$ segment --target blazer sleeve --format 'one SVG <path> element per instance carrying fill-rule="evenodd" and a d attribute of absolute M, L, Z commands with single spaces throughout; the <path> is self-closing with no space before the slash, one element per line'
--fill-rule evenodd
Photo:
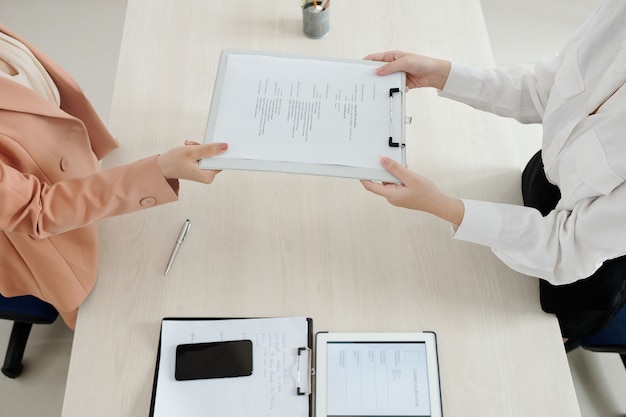
<path fill-rule="evenodd" d="M 40 239 L 82 227 L 101 219 L 128 213 L 177 200 L 179 184 L 177 180 L 167 180 L 161 175 L 156 155 L 127 165 L 96 172 L 88 176 L 59 181 L 51 185 L 41 181 L 35 176 L 22 173 L 0 161 L 0 226 L 1 230 L 25 233 L 34 238 Z"/>

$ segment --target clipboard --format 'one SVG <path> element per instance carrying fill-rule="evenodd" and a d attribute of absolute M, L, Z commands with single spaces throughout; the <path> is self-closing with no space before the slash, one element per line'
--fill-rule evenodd
<path fill-rule="evenodd" d="M 378 77 L 374 69 L 384 63 L 372 61 L 246 51 L 222 50 L 203 143 L 229 142 L 229 150 L 222 155 L 201 160 L 199 166 L 203 169 L 227 169 L 277 172 L 353 178 L 399 183 L 399 180 L 382 168 L 379 162 L 380 156 L 386 156 L 405 166 L 405 96 L 406 78 L 404 72 Z"/>
<path fill-rule="evenodd" d="M 259 409 L 272 410 L 272 416 L 310 417 L 312 408 L 311 385 L 311 350 L 313 342 L 312 319 L 304 317 L 287 317 L 283 318 L 166 318 L 162 319 L 150 407 L 150 417 L 159 417 L 175 415 L 185 415 L 190 417 L 207 415 L 207 409 L 217 410 L 214 415 L 222 417 L 245 415 L 247 410 L 252 410 L 247 415 L 255 415 L 254 411 Z M 177 381 L 175 377 L 175 351 L 177 346 L 182 344 L 226 341 L 250 338 L 253 344 L 253 375 L 234 378 L 203 379 L 192 381 Z"/>
<path fill-rule="evenodd" d="M 325 417 L 338 415 L 405 416 L 443 417 L 436 337 L 433 332 L 385 333 L 346 333 L 318 332 L 313 342 L 312 319 L 303 317 L 274 318 L 166 318 L 162 321 L 149 417 L 158 417 L 174 415 L 224 417 L 247 415 L 258 415 L 272 417 Z M 173 344 L 241 339 L 251 339 L 255 350 L 252 376 L 194 381 L 175 381 L 172 368 Z"/>

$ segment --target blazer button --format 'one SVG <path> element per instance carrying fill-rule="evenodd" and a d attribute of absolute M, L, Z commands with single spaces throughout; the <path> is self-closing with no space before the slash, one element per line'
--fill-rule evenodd
<path fill-rule="evenodd" d="M 155 205 L 156 203 L 156 199 L 153 197 L 147 197 L 140 200 L 140 205 L 143 207 L 151 207 Z"/>
<path fill-rule="evenodd" d="M 68 168 L 68 163 L 66 159 L 65 158 L 61 158 L 59 166 L 60 166 L 61 171 L 66 172 Z"/>

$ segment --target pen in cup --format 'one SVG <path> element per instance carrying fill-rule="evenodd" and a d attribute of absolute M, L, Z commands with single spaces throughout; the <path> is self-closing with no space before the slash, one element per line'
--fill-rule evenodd
<path fill-rule="evenodd" d="M 190 226 L 190 221 L 188 218 L 184 223 L 179 234 L 167 264 L 164 275 L 168 274 L 171 268 L 181 246 L 189 230 Z"/>
<path fill-rule="evenodd" d="M 330 25 L 329 11 L 330 0 L 302 0 L 303 26 L 303 32 L 308 38 L 315 39 L 319 39 L 324 37 L 329 33 Z"/>

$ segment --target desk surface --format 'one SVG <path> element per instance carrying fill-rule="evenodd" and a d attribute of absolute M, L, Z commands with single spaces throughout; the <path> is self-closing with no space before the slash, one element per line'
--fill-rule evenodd
<path fill-rule="evenodd" d="M 580 416 L 556 321 L 539 310 L 537 281 L 508 270 L 488 249 L 452 240 L 450 225 L 426 214 L 397 208 L 366 192 L 356 180 L 283 174 L 228 171 L 220 174 L 212 186 L 183 182 L 180 202 L 101 222 L 100 275 L 95 290 L 79 311 L 62 416 L 148 416 L 161 317 L 169 316 L 312 316 L 315 331 L 435 331 L 438 335 L 444 414 L 450 416 Z M 229 48 L 353 58 L 392 48 L 413 51 L 483 66 L 494 64 L 478 0 L 332 1 L 331 30 L 327 38 L 313 41 L 303 36 L 299 1 L 129 0 L 109 128 L 123 144 L 105 163 L 105 167 L 126 163 L 180 144 L 184 138 L 202 139 L 220 51 Z M 407 94 L 407 115 L 414 116 L 407 135 L 407 164 L 413 169 L 428 176 L 448 192 L 461 197 L 520 203 L 520 171 L 509 122 L 439 97 L 431 89 Z M 191 230 L 168 277 L 162 271 L 185 218 L 192 220 Z"/>

